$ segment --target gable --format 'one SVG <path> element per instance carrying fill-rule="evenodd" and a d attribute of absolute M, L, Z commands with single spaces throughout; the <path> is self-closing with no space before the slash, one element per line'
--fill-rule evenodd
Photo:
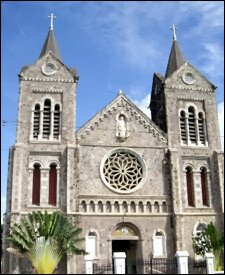
<path fill-rule="evenodd" d="M 176 88 L 187 90 L 208 91 L 214 91 L 216 87 L 208 80 L 197 70 L 191 65 L 187 62 L 186 63 L 179 67 L 179 69 L 169 76 L 165 81 L 166 86 L 169 88 Z"/>
<path fill-rule="evenodd" d="M 70 69 L 61 62 L 52 52 L 49 52 L 43 56 L 36 61 L 33 65 L 23 67 L 21 71 L 19 76 L 23 79 L 25 80 L 42 81 L 55 81 L 76 82 L 78 79 L 76 69 Z"/>
<path fill-rule="evenodd" d="M 143 112 L 126 97 L 122 94 L 119 94 L 113 101 L 99 112 L 78 131 L 77 134 L 78 143 L 85 145 L 85 144 L 94 145 L 116 146 L 155 147 L 166 147 L 167 141 L 166 134 L 161 131 Z M 126 135 L 124 139 L 118 136 L 118 127 L 119 123 L 118 119 L 120 116 L 124 116 L 126 123 L 127 130 Z"/>

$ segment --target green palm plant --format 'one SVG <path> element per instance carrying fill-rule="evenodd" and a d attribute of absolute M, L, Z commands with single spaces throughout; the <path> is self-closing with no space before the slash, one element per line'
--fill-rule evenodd
<path fill-rule="evenodd" d="M 85 238 L 79 238 L 79 235 L 83 229 L 77 227 L 70 218 L 61 212 L 57 211 L 52 213 L 38 211 L 30 213 L 22 218 L 19 223 L 14 224 L 11 228 L 11 232 L 7 239 L 13 244 L 13 247 L 7 250 L 21 257 L 26 255 L 31 262 L 37 273 L 42 274 L 52 274 L 65 253 L 69 253 L 79 255 L 86 255 L 85 250 L 78 248 L 79 244 L 83 242 Z"/>
<path fill-rule="evenodd" d="M 193 247 L 194 251 L 197 255 L 201 255 L 203 256 L 208 252 L 212 252 L 214 256 L 214 268 L 216 271 L 225 269 L 224 268 L 224 232 L 223 230 L 219 233 L 215 226 L 211 221 L 207 226 L 202 232 L 198 232 L 193 238 Z"/>

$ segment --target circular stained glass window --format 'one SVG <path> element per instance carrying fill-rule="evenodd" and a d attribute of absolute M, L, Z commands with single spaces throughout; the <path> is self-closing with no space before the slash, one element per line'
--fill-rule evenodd
<path fill-rule="evenodd" d="M 140 184 L 145 176 L 145 170 L 144 163 L 140 156 L 136 153 L 129 150 L 123 150 L 117 149 L 112 152 L 108 156 L 104 157 L 104 158 L 101 164 L 101 172 L 102 178 L 105 184 L 111 189 L 120 193 L 130 193 L 136 190 L 140 187 Z"/>

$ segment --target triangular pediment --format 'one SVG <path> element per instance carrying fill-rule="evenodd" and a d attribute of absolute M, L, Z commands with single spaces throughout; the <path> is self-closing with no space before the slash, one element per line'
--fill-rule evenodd
<path fill-rule="evenodd" d="M 23 67 L 19 75 L 22 79 L 26 80 L 47 81 L 58 81 L 73 82 L 77 80 L 78 78 L 76 70 L 77 69 L 73 69 L 69 68 L 59 59 L 50 51 L 44 55 L 40 58 L 32 65 Z"/>
<path fill-rule="evenodd" d="M 182 65 L 172 74 L 167 78 L 165 79 L 165 83 L 168 88 L 175 88 L 187 90 L 208 91 L 214 91 L 216 87 L 206 78 L 196 69 L 190 64 L 187 61 L 186 63 Z"/>
<path fill-rule="evenodd" d="M 160 129 L 159 129 L 157 125 L 132 102 L 123 94 L 118 94 L 116 98 L 92 118 L 82 127 L 81 127 L 77 133 L 78 142 L 83 143 L 104 143 L 105 138 L 107 137 L 107 144 L 112 146 L 117 145 L 124 146 L 139 145 L 143 144 L 143 146 L 165 146 L 167 142 L 167 138 L 165 133 Z M 120 114 L 123 114 L 126 118 L 127 126 L 129 129 L 129 136 L 123 140 L 119 140 L 116 134 L 117 125 L 118 121 L 117 119 Z"/>

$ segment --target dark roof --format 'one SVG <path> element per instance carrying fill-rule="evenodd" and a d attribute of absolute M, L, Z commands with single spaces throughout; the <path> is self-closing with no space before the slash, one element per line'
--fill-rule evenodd
<path fill-rule="evenodd" d="M 155 73 L 155 75 L 162 81 L 160 82 L 164 82 L 165 78 L 164 80 L 164 76 L 163 76 L 159 73 Z"/>
<path fill-rule="evenodd" d="M 167 78 L 174 72 L 182 65 L 186 62 L 185 61 L 179 48 L 177 41 L 174 38 L 170 53 L 168 62 L 166 71 L 165 78 Z"/>
<path fill-rule="evenodd" d="M 59 55 L 59 50 L 57 46 L 56 40 L 54 36 L 54 33 L 52 29 L 49 30 L 49 31 L 43 47 L 39 57 L 40 58 L 45 54 L 50 51 L 61 61 L 62 61 L 61 58 L 60 53 Z"/>

